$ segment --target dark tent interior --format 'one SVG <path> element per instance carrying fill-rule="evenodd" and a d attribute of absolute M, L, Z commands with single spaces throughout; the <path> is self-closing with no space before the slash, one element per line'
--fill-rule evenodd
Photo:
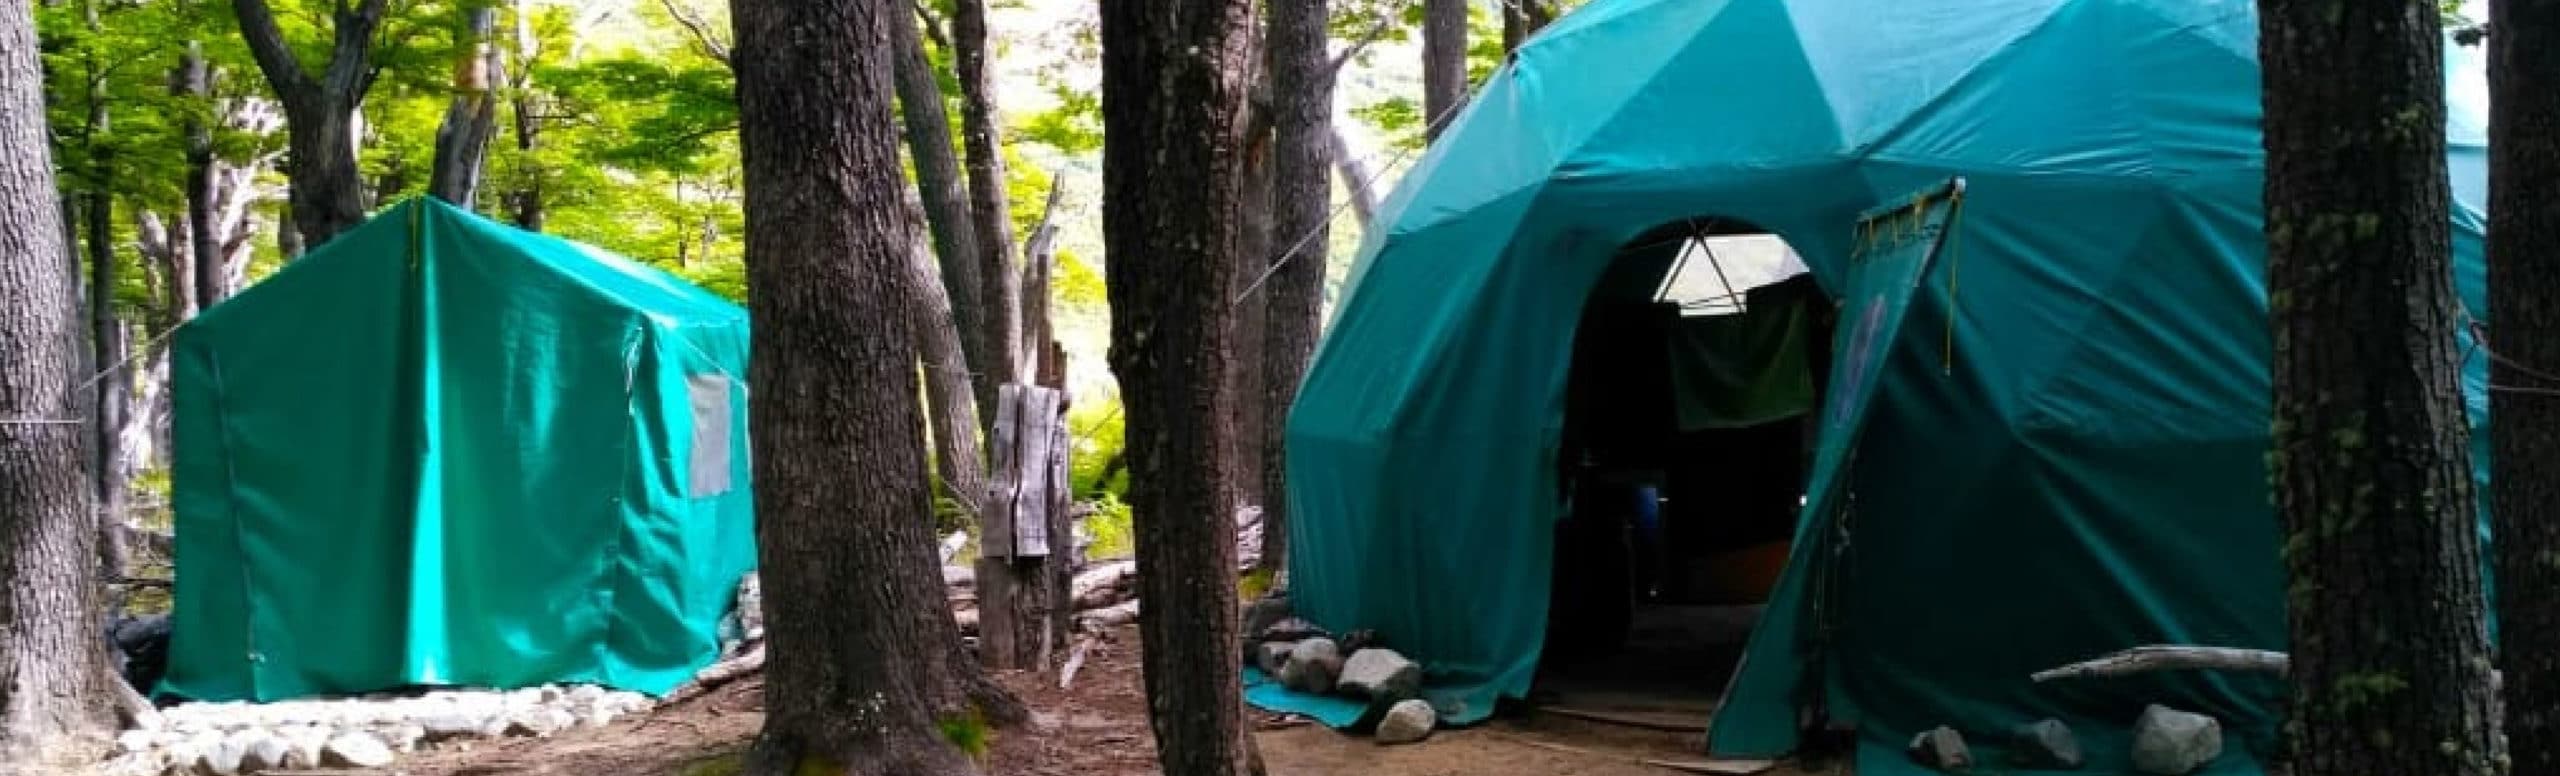
<path fill-rule="evenodd" d="M 1831 302 L 1784 241 L 1751 225 L 1718 219 L 1690 219 L 1659 227 L 1628 242 L 1594 288 L 1580 321 L 1569 371 L 1559 476 L 1566 516 L 1558 522 L 1550 621 L 1537 698 L 1549 702 L 1683 713 L 1712 709 L 1786 557 L 1813 448 L 1811 417 L 1825 382 L 1831 341 Z"/>

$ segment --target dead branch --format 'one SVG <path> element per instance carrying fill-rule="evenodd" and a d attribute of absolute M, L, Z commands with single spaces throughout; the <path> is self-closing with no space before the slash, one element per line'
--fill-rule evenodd
<path fill-rule="evenodd" d="M 701 695 L 737 679 L 761 671 L 766 661 L 766 647 L 760 641 L 738 656 L 719 661 L 697 672 L 693 679 L 670 691 L 659 703 L 660 707 L 670 706 Z"/>
<path fill-rule="evenodd" d="M 1058 687 L 1063 690 L 1069 689 L 1077 673 L 1085 661 L 1090 649 L 1096 641 L 1096 637 L 1089 634 L 1079 638 L 1062 667 Z"/>
<path fill-rule="evenodd" d="M 720 40 L 709 24 L 696 13 L 680 4 L 679 0 L 661 0 L 662 4 L 675 21 L 685 28 L 708 56 L 725 65 L 731 62 L 729 45 Z"/>
<path fill-rule="evenodd" d="M 1077 619 L 1078 629 L 1087 632 L 1097 632 L 1137 622 L 1140 612 L 1140 601 L 1135 598 L 1113 606 L 1079 613 Z"/>
<path fill-rule="evenodd" d="M 2273 673 L 2281 677 L 2289 670 L 2289 656 L 2284 652 L 2250 649 L 2173 645 L 2153 645 L 2133 648 L 2097 658 L 2037 672 L 2031 676 L 2038 683 L 2057 679 L 2091 677 L 2111 677 L 2149 672 L 2175 670 L 2218 670 Z"/>

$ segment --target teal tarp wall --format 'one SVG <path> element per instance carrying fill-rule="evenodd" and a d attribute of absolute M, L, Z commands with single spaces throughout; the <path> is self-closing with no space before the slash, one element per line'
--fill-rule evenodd
<path fill-rule="evenodd" d="M 1814 674 L 1794 636 L 1810 563 L 1793 563 L 1714 729 L 1713 749 L 1738 756 L 1791 750 L 1798 694 L 1811 692 L 1884 743 L 1940 723 L 1979 733 L 2050 714 L 2092 730 L 2122 729 L 2148 701 L 2220 714 L 2246 742 L 2263 740 L 2276 687 L 2266 680 L 2183 672 L 2101 683 L 2032 685 L 2029 672 L 2136 645 L 2169 642 L 2283 649 L 2282 579 L 2266 481 L 2269 382 L 2255 11 L 2243 0 L 1598 0 L 1545 29 L 1492 78 L 1383 206 L 1288 424 L 1293 599 L 1303 613 L 1334 629 L 1373 628 L 1427 663 L 1446 717 L 1465 723 L 1530 687 L 1546 614 L 1563 390 L 1576 320 L 1615 252 L 1632 237 L 1677 219 L 1712 216 L 1758 223 L 1791 241 L 1828 290 L 1840 294 L 1859 214 L 1955 176 L 1969 183 L 1962 214 L 1889 348 L 1848 484 L 1856 500 L 1853 547 L 1832 570 L 1841 585 L 1830 657 Z M 2458 286 L 2470 314 L 2480 314 L 2485 92 L 2478 49 L 2452 47 L 2447 59 Z M 2484 420 L 2484 362 L 2466 348 L 2473 422 Z"/>
<path fill-rule="evenodd" d="M 548 682 L 590 682 L 650 693 L 666 691 L 716 656 L 715 627 L 754 556 L 746 422 L 747 317 L 744 309 L 659 271 L 587 246 L 510 228 L 430 199 L 394 207 L 186 324 L 176 336 L 173 361 L 176 538 L 175 629 L 165 693 L 207 700 L 268 700 L 416 685 L 515 687 Z"/>

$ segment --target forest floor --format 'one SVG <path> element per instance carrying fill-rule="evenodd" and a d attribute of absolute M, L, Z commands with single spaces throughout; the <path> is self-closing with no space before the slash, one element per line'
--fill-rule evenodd
<path fill-rule="evenodd" d="M 1248 710 L 1261 753 L 1271 776 L 1470 776 L 1500 774 L 1571 776 L 1663 776 L 1683 771 L 1645 764 L 1644 758 L 1678 758 L 1680 748 L 1655 734 L 1614 731 L 1548 721 L 1498 719 L 1469 729 L 1441 731 L 1422 743 L 1388 747 L 1311 723 Z M 597 729 L 580 729 L 545 739 L 507 739 L 426 751 L 404 758 L 393 769 L 407 776 L 728 776 L 762 723 L 760 676 L 747 678 L 700 697 Z M 1028 728 L 995 733 L 985 771 L 1008 776 L 1153 776 L 1157 775 L 1140 676 L 1136 628 L 1123 626 L 1093 649 L 1070 689 L 1058 689 L 1056 675 L 1018 672 L 999 677 L 1032 708 L 1036 721 Z M 1775 770 L 1766 776 L 1803 776 L 1795 771 Z"/>

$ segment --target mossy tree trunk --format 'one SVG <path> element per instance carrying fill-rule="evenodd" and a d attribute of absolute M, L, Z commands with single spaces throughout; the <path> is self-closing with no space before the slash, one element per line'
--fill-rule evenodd
<path fill-rule="evenodd" d="M 2296 775 L 2500 773 L 2498 706 L 2492 686 L 2466 420 L 2455 339 L 2457 316 L 2451 272 L 2440 17 L 2428 1 L 2343 3 L 2326 0 L 2265 0 L 2260 19 L 2264 87 L 2269 300 L 2274 341 L 2272 477 L 2289 588 L 2291 762 Z"/>

